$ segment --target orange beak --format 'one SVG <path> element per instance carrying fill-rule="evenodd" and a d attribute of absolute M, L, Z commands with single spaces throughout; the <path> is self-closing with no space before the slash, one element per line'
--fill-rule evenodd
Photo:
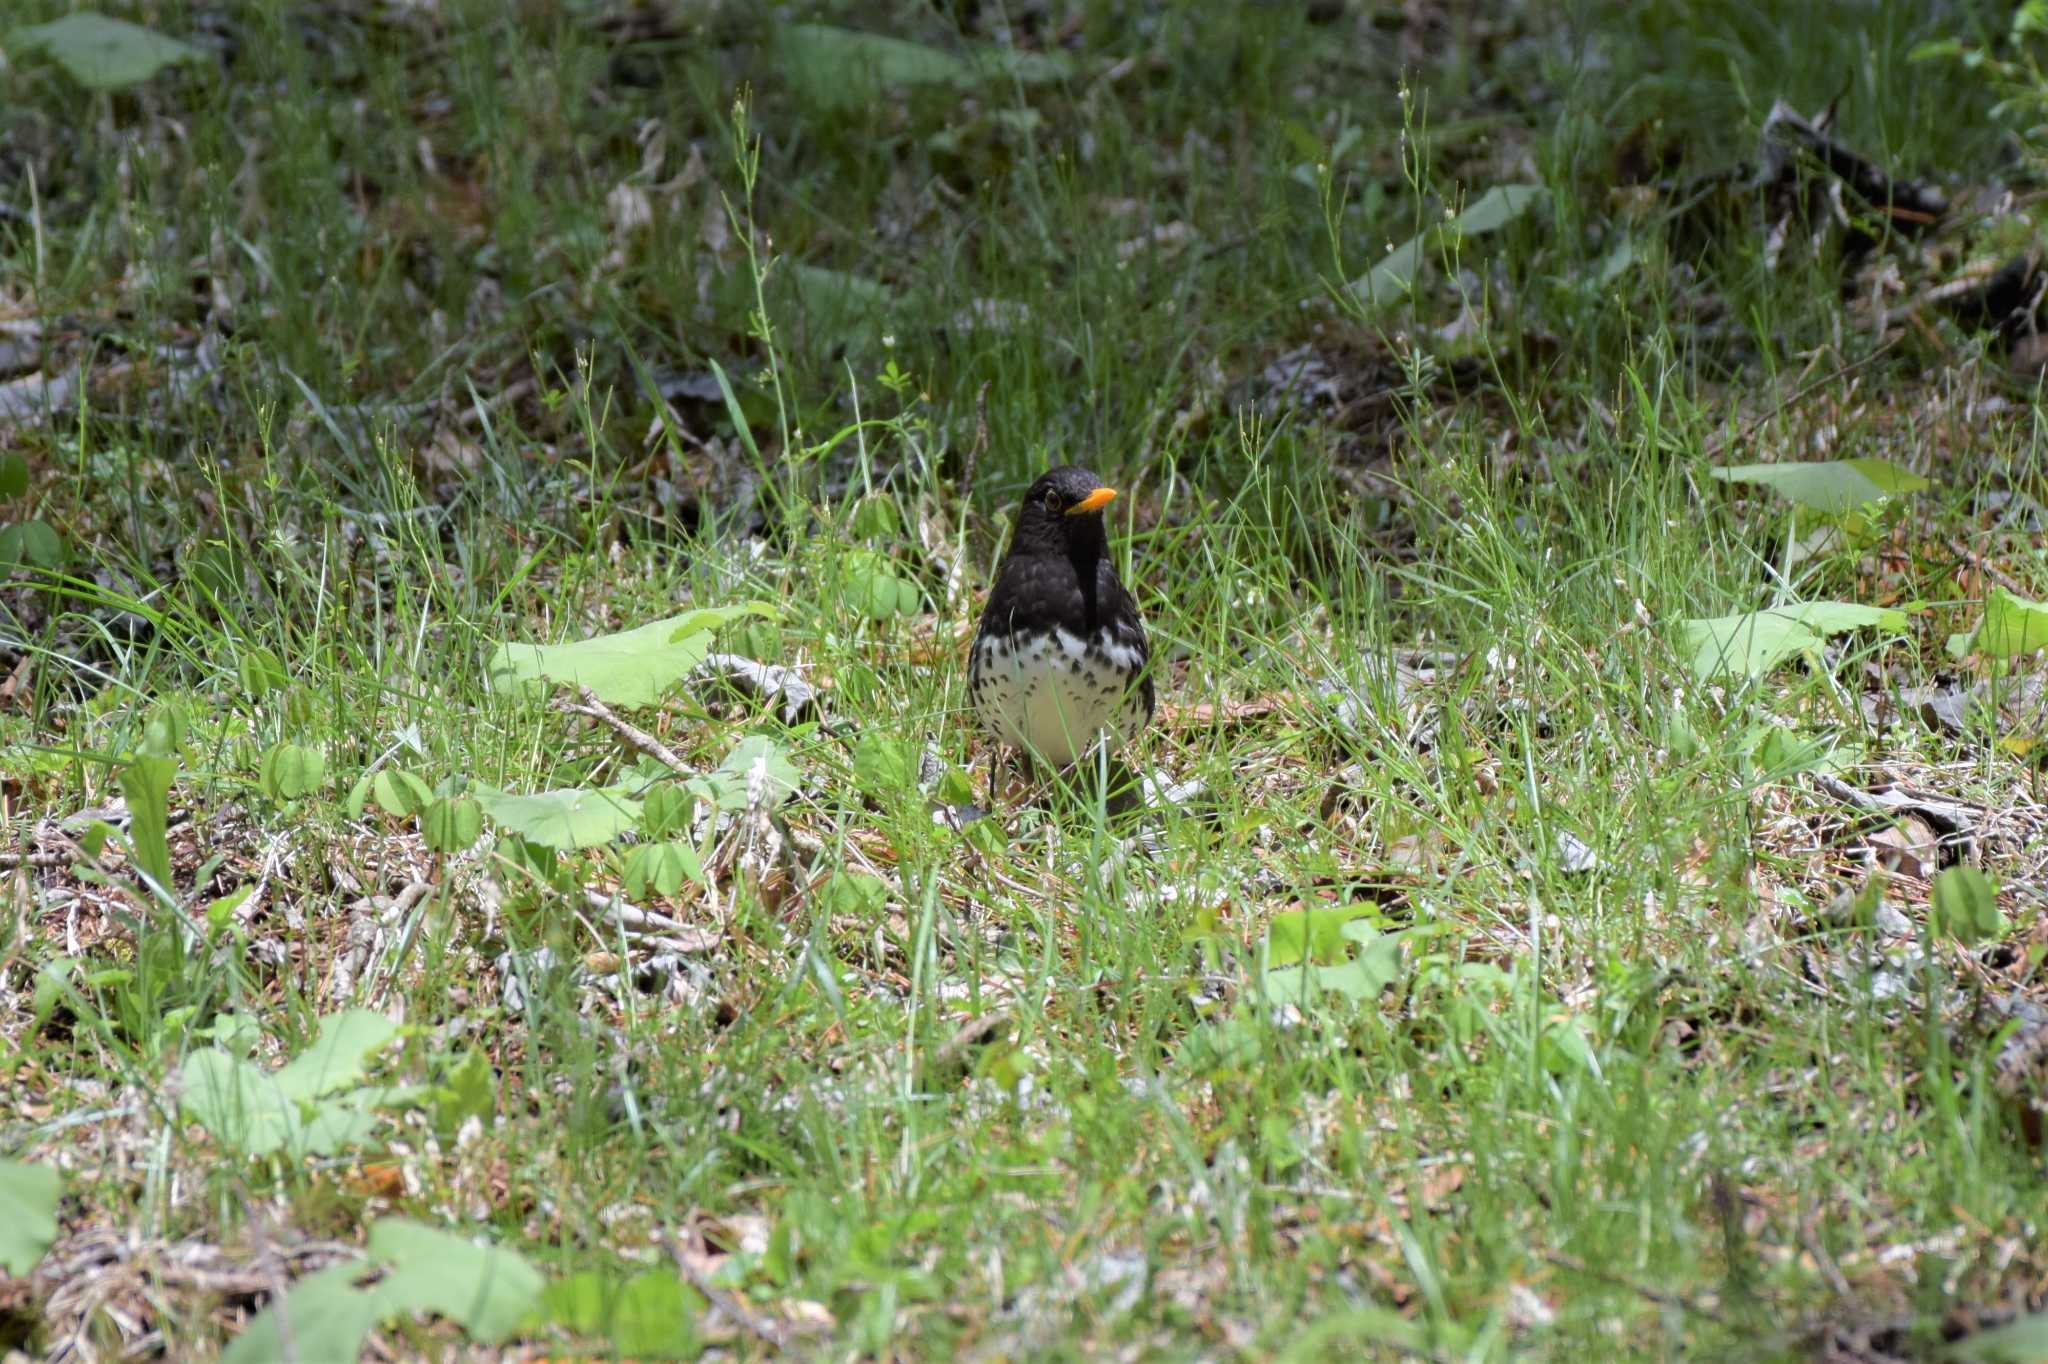
<path fill-rule="evenodd" d="M 1065 510 L 1068 516 L 1098 512 L 1118 495 L 1117 490 L 1109 487 L 1099 487 Z"/>

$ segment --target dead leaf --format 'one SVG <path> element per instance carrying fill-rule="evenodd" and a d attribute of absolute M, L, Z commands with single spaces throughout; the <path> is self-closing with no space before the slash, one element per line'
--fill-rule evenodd
<path fill-rule="evenodd" d="M 1167 729 L 1187 729 L 1234 725 L 1286 710 L 1294 704 L 1295 698 L 1291 692 L 1276 692 L 1265 696 L 1241 701 L 1205 702 L 1183 705 L 1163 704 L 1158 708 L 1156 723 Z"/>
<path fill-rule="evenodd" d="M 1906 814 L 1890 827 L 1873 832 L 1866 839 L 1886 869 L 1911 878 L 1928 879 L 1939 869 L 1939 835 L 1926 821 L 1912 814 Z"/>

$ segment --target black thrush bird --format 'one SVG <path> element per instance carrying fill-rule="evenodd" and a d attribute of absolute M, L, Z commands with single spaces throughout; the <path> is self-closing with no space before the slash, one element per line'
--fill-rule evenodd
<path fill-rule="evenodd" d="M 1135 603 L 1118 578 L 1109 557 L 1103 509 L 1117 494 L 1090 471 L 1064 465 L 1046 472 L 1028 489 L 972 644 L 968 672 L 970 700 L 982 721 L 1000 739 L 1058 767 L 1072 763 L 1104 731 L 1129 740 L 1151 719 L 1155 700 L 1146 633 Z"/>

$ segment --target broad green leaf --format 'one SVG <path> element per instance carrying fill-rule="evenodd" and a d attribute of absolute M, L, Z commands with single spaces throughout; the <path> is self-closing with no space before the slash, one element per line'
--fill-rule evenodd
<path fill-rule="evenodd" d="M 1881 458 L 1865 457 L 1839 461 L 1756 464 L 1711 469 L 1709 474 L 1719 481 L 1766 486 L 1797 505 L 1828 514 L 1845 513 L 1886 498 L 1916 493 L 1930 486 L 1929 481 Z"/>
<path fill-rule="evenodd" d="M 1496 231 L 1521 217 L 1548 198 L 1548 191 L 1544 185 L 1505 184 L 1492 187 L 1470 204 L 1450 222 L 1450 227 L 1455 233 L 1465 236 L 1479 235 Z"/>
<path fill-rule="evenodd" d="M 317 1038 L 296 1058 L 276 1072 L 274 1079 L 282 1095 L 292 1100 L 311 1099 L 359 1084 L 365 1075 L 364 1060 L 387 1045 L 398 1034 L 399 1026 L 378 1012 L 362 1009 L 352 1009 L 321 1017 Z"/>
<path fill-rule="evenodd" d="M 396 1103 L 400 1091 L 380 1089 L 352 1091 L 300 1107 L 297 1119 L 285 1147 L 294 1157 L 331 1156 L 369 1141 L 380 1119 L 380 1108 L 388 1103 Z"/>
<path fill-rule="evenodd" d="M 342 1097 L 316 1102 L 320 1097 L 355 1085 L 363 1077 L 363 1058 L 385 1045 L 398 1031 L 397 1025 L 372 1011 L 352 1010 L 322 1018 L 319 1035 L 301 1056 L 274 1073 L 213 1047 L 188 1054 L 180 1070 L 183 1111 L 229 1149 L 257 1157 L 285 1149 L 295 1155 L 330 1154 L 365 1138 L 377 1118 L 373 1108 L 383 1092 L 352 1089 Z"/>
<path fill-rule="evenodd" d="M 913 740 L 869 732 L 857 740 L 852 753 L 852 769 L 856 786 L 864 795 L 877 799 L 900 796 L 915 789 L 919 768 L 919 748 Z"/>
<path fill-rule="evenodd" d="M 508 643 L 498 645 L 487 666 L 488 683 L 494 691 L 539 690 L 547 683 L 588 687 L 609 705 L 638 706 L 654 704 L 710 653 L 714 632 L 721 626 L 746 616 L 776 616 L 776 609 L 770 603 L 755 601 L 730 606 L 704 608 L 635 628 L 572 643 L 548 646 Z"/>
<path fill-rule="evenodd" d="M 886 912 L 889 890 L 888 884 L 881 879 L 864 873 L 833 871 L 820 889 L 820 903 L 830 916 L 844 916 L 862 922 L 878 922 Z"/>
<path fill-rule="evenodd" d="M 582 1335 L 603 1340 L 622 1355 L 651 1359 L 696 1359 L 703 1348 L 696 1337 L 696 1321 L 707 1305 L 702 1296 L 671 1272 L 651 1271 L 623 1281 L 600 1271 L 582 1271 L 547 1285 L 542 1295 L 539 1316 Z"/>
<path fill-rule="evenodd" d="M 26 495 L 29 483 L 29 469 L 25 456 L 11 454 L 0 454 L 0 501 L 14 500 Z"/>
<path fill-rule="evenodd" d="M 2007 929 L 2007 920 L 1998 907 L 1996 887 L 1983 871 L 1971 866 L 1958 864 L 1940 872 L 1933 880 L 1931 901 L 1935 927 L 1945 937 L 1966 947 L 1998 939 Z"/>
<path fill-rule="evenodd" d="M 203 60 L 204 53 L 196 47 L 137 25 L 89 11 L 78 11 L 48 23 L 15 29 L 9 36 L 9 45 L 20 52 L 42 51 L 57 61 L 78 84 L 95 91 L 115 91 L 143 83 L 172 64 Z"/>
<path fill-rule="evenodd" d="M 166 756 L 144 756 L 135 758 L 120 769 L 118 780 L 131 816 L 127 844 L 136 863 L 166 894 L 173 890 L 172 866 L 167 842 L 169 793 L 178 769 L 177 759 Z"/>
<path fill-rule="evenodd" d="M 1841 602 L 1810 602 L 1739 615 L 1681 621 L 1681 649 L 1694 673 L 1705 679 L 1728 672 L 1758 678 L 1792 656 L 1820 650 L 1827 636 L 1870 625 L 1894 634 L 1907 628 L 1907 616 L 1901 611 Z"/>
<path fill-rule="evenodd" d="M 1986 604 L 1985 611 L 1970 641 L 1970 648 L 1997 658 L 2015 658 L 2048 647 L 2048 604 L 2029 601 L 2000 587 L 1994 588 Z"/>
<path fill-rule="evenodd" d="M 420 824 L 422 835 L 430 849 L 445 855 L 460 853 L 472 847 L 481 835 L 483 815 L 482 807 L 476 799 L 468 796 L 454 796 L 432 800 L 420 814 Z"/>
<path fill-rule="evenodd" d="M 1959 1364 L 2037 1364 L 2048 1359 L 2048 1313 L 2034 1313 L 1950 1343 L 1933 1357 L 1945 1361 L 1955 1361 Z"/>
<path fill-rule="evenodd" d="M 279 742 L 266 752 L 259 767 L 259 786 L 271 800 L 295 800 L 316 792 L 325 781 L 326 759 L 319 750 L 287 742 Z"/>
<path fill-rule="evenodd" d="M 977 79 L 995 78 L 1029 85 L 1050 83 L 1069 79 L 1077 73 L 1077 65 L 1071 54 L 1058 50 L 1032 51 L 1009 47 L 985 46 L 972 49 L 965 54 L 965 60 L 976 68 Z M 1035 114 L 1035 109 L 999 110 L 993 115 L 999 118 L 1007 113 Z"/>
<path fill-rule="evenodd" d="M 1565 1013 L 1551 1017 L 1544 1025 L 1538 1038 L 1538 1055 L 1547 1070 L 1560 1075 L 1576 1069 L 1598 1074 L 1600 1068 L 1597 1056 L 1586 1034 L 1585 1025 L 1576 1014 Z"/>
<path fill-rule="evenodd" d="M 441 1083 L 434 1088 L 432 1095 L 435 1125 L 444 1135 L 452 1134 L 471 1117 L 488 1120 L 495 1111 L 497 1080 L 489 1061 L 482 1051 L 472 1047 L 464 1050 L 460 1060 L 448 1069 Z"/>
<path fill-rule="evenodd" d="M 1354 921 L 1344 925 L 1343 933 L 1357 944 L 1356 954 L 1347 961 L 1314 968 L 1319 986 L 1343 994 L 1356 1003 L 1374 999 L 1400 976 L 1402 961 L 1402 933 L 1378 933 L 1365 923 Z"/>
<path fill-rule="evenodd" d="M 201 916 L 207 924 L 210 931 L 217 933 L 225 929 L 232 920 L 235 913 L 248 899 L 255 889 L 253 884 L 245 884 L 227 894 L 216 898 L 206 905 Z"/>
<path fill-rule="evenodd" d="M 333 1265 L 298 1279 L 280 1301 L 274 1300 L 220 1353 L 219 1364 L 274 1364 L 289 1358 L 300 1364 L 358 1364 L 369 1332 L 387 1314 L 376 1297 L 353 1286 L 370 1267 L 360 1260 Z"/>
<path fill-rule="evenodd" d="M 757 790 L 762 800 L 771 808 L 781 803 L 797 787 L 798 775 L 785 750 L 765 736 L 755 735 L 742 740 L 716 769 L 702 780 L 721 809 L 735 811 L 747 808 L 750 789 Z"/>
<path fill-rule="evenodd" d="M 878 103 L 892 86 L 966 90 L 993 83 L 1034 85 L 1070 79 L 1077 69 L 1073 58 L 1064 52 L 1028 52 L 993 45 L 969 49 L 961 55 L 894 37 L 820 24 L 792 24 L 779 30 L 778 49 L 785 73 L 801 96 L 824 108 L 842 110 Z"/>
<path fill-rule="evenodd" d="M 31 997 L 33 1020 L 32 1031 L 39 1032 L 61 1004 L 82 1017 L 90 1009 L 77 990 L 81 966 L 77 959 L 59 956 L 46 961 L 36 970 Z"/>
<path fill-rule="evenodd" d="M 1344 930 L 1351 921 L 1375 913 L 1370 905 L 1353 905 L 1341 907 L 1286 911 L 1275 915 L 1268 926 L 1266 960 L 1269 967 L 1285 967 L 1308 960 L 1321 964 L 1341 963 L 1349 955 L 1352 941 Z"/>
<path fill-rule="evenodd" d="M 545 1279 L 523 1257 L 505 1246 L 479 1246 L 459 1235 L 401 1218 L 384 1218 L 371 1225 L 367 1248 L 372 1258 L 390 1261 L 389 1270 L 374 1290 L 379 1304 L 384 1310 L 433 1312 L 460 1323 L 474 1339 L 487 1344 L 500 1343 L 516 1333 L 545 1287 Z"/>
<path fill-rule="evenodd" d="M 1447 223 L 1432 227 L 1395 247 L 1377 262 L 1367 275 L 1351 284 L 1352 291 L 1369 306 L 1385 306 L 1398 301 L 1410 292 L 1430 247 L 1438 241 L 1440 233 L 1449 233 L 1453 240 L 1491 233 L 1518 219 L 1549 196 L 1546 187 L 1539 185 L 1511 184 L 1493 187 Z"/>
<path fill-rule="evenodd" d="M 1383 256 L 1364 277 L 1353 283 L 1352 289 L 1368 305 L 1376 307 L 1388 306 L 1407 296 L 1412 289 L 1420 269 L 1430 234 L 1423 234 L 1409 239 Z"/>
<path fill-rule="evenodd" d="M 891 304 L 889 290 L 879 283 L 861 276 L 803 264 L 786 265 L 779 281 L 771 285 L 770 294 L 801 319 L 806 334 L 815 342 L 866 347 L 875 346 L 883 332 Z"/>
<path fill-rule="evenodd" d="M 180 1068 L 181 1106 L 187 1118 L 200 1124 L 223 1146 L 246 1155 L 264 1156 L 283 1148 L 299 1128 L 297 1109 L 286 1101 L 266 1072 L 215 1047 L 190 1052 Z"/>
<path fill-rule="evenodd" d="M 479 784 L 475 796 L 490 819 L 501 827 L 545 847 L 559 851 L 607 844 L 637 824 L 641 804 L 611 788 L 570 788 L 525 795 L 510 794 Z"/>
<path fill-rule="evenodd" d="M 27 1277 L 55 1241 L 58 1229 L 55 1215 L 63 1187 L 62 1175 L 56 1169 L 39 1164 L 0 1158 L 0 1270 L 19 1280 Z"/>
<path fill-rule="evenodd" d="M 1633 239 L 1625 237 L 1607 252 L 1595 263 L 1591 275 L 1593 285 L 1597 288 L 1604 288 L 1640 261 L 1641 255 Z"/>
<path fill-rule="evenodd" d="M 1824 738 L 1804 739 L 1785 726 L 1772 724 L 1765 727 L 1750 752 L 1756 768 L 1765 779 L 1776 781 L 1808 770 L 1829 770 L 1839 765 L 1835 760 L 1832 746 Z"/>
<path fill-rule="evenodd" d="M 196 549 L 181 566 L 184 577 L 217 605 L 233 600 L 241 591 L 243 580 L 242 570 L 232 547 L 219 541 L 210 541 Z"/>
<path fill-rule="evenodd" d="M 849 109 L 878 101 L 889 86 L 963 86 L 974 76 L 971 65 L 939 49 L 892 37 L 818 24 L 791 24 L 779 30 L 778 49 L 786 74 L 801 96 L 828 109 Z"/>

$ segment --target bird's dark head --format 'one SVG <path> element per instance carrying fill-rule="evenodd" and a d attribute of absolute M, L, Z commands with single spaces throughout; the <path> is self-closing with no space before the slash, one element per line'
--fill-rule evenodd
<path fill-rule="evenodd" d="M 1036 480 L 1027 491 L 1019 510 L 1013 552 L 1100 552 L 1106 545 L 1102 511 L 1118 494 L 1092 472 L 1074 465 L 1055 467 Z"/>

